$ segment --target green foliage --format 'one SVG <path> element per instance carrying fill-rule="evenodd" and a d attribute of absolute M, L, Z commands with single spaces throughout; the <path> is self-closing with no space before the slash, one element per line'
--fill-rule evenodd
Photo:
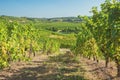
<path fill-rule="evenodd" d="M 9 22 L 3 21 L 1 22 L 0 23 L 0 63 L 1 63 L 0 67 L 3 68 L 1 67 L 6 67 L 10 61 L 14 61 L 27 60 L 28 56 L 26 56 L 28 53 L 28 49 L 29 51 L 32 47 L 33 52 L 34 50 L 38 50 L 38 46 L 41 45 L 37 43 L 39 42 L 37 38 L 38 38 L 38 31 L 34 28 L 32 24 L 21 24 L 17 22 Z M 34 46 L 30 47 L 30 45 L 31 44 Z"/>
<path fill-rule="evenodd" d="M 50 54 L 53 53 L 59 52 L 60 47 L 60 43 L 53 39 L 46 39 L 48 40 L 44 41 L 43 49 L 44 53 Z"/>
<path fill-rule="evenodd" d="M 9 16 L 0 16 L 0 45 L 1 65 L 0 65 L 1 67 L 5 67 L 6 66 L 1 64 L 4 63 L 5 63 L 8 65 L 10 61 L 17 61 L 24 60 L 22 61 L 29 60 L 28 55 L 31 55 L 29 54 L 37 52 L 41 50 L 42 50 L 47 53 L 54 53 L 59 52 L 59 48 L 70 48 L 73 46 L 75 46 L 76 38 L 74 35 L 74 33 L 78 33 L 81 25 L 79 25 L 79 23 L 61 22 L 43 21 L 39 21 L 39 20 L 34 21 L 34 19 L 22 18 L 13 17 Z M 63 34 L 66 33 L 68 34 Z"/>
<path fill-rule="evenodd" d="M 80 54 L 86 57 L 90 58 L 91 57 L 96 57 L 94 56 L 98 57 L 99 56 L 98 51 L 98 47 L 96 41 L 93 36 L 93 35 L 90 31 L 89 29 L 88 29 L 84 26 L 80 33 L 79 33 L 77 37 L 76 48 L 75 47 L 76 54 Z"/>
<path fill-rule="evenodd" d="M 76 23 L 66 22 L 42 22 L 40 23 L 35 23 L 35 27 L 42 29 L 44 29 L 49 30 L 54 32 L 63 33 L 63 34 L 66 33 L 66 34 L 73 33 L 78 33 L 81 26 L 80 23 Z"/>
<path fill-rule="evenodd" d="M 86 29 L 84 29 L 78 34 L 76 48 L 75 48 L 77 53 L 83 54 L 88 56 L 89 54 L 89 56 L 93 55 L 97 56 L 99 55 L 98 52 L 104 56 L 106 60 L 106 62 L 107 62 L 109 58 L 110 58 L 110 59 L 115 61 L 117 65 L 118 73 L 117 75 L 120 76 L 120 66 L 119 68 L 120 64 L 120 24 L 119 26 L 120 22 L 120 2 L 116 0 L 106 0 L 105 3 L 101 4 L 101 11 L 99 11 L 98 12 L 97 7 L 93 7 L 91 12 L 94 14 L 90 17 L 92 18 L 85 17 L 81 17 L 84 19 L 83 24 L 84 24 Z M 85 34 L 87 33 L 89 32 L 89 34 Z M 92 33 L 92 37 L 90 36 Z"/>

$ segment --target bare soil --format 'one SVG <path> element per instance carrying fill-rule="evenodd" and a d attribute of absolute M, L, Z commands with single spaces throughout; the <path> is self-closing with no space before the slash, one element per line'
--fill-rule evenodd
<path fill-rule="evenodd" d="M 0 80 L 120 80 L 120 78 L 117 78 L 116 75 L 116 66 L 114 62 L 112 62 L 110 63 L 108 68 L 105 68 L 104 65 L 104 61 L 102 61 L 102 60 L 98 63 L 94 61 L 90 60 L 80 57 L 79 56 L 75 57 L 73 55 L 66 53 L 65 52 L 66 51 L 65 49 L 62 53 L 64 52 L 65 53 L 65 54 L 47 55 L 37 54 L 37 56 L 32 58 L 34 59 L 33 60 L 28 62 L 15 62 L 10 64 L 10 67 L 4 69 L 0 71 Z"/>

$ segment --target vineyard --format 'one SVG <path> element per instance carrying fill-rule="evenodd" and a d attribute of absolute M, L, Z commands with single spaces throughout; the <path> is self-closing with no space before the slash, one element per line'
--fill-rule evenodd
<path fill-rule="evenodd" d="M 120 2 L 116 0 L 107 0 L 102 4 L 101 5 L 101 11 L 98 10 L 96 6 L 91 9 L 92 16 L 88 17 L 89 16 L 79 16 L 76 18 L 67 18 L 70 19 L 64 18 L 56 19 L 58 20 L 52 19 L 48 19 L 28 18 L 24 17 L 18 18 L 20 17 L 4 16 L 0 16 L 0 80 L 87 80 L 119 80 L 120 74 Z M 13 71 L 17 71 L 17 69 L 22 70 L 18 73 L 14 74 L 14 72 L 11 72 L 12 74 L 8 76 L 5 75 L 11 74 L 8 72 L 11 70 L 14 69 Z M 28 76 L 29 74 L 33 77 Z M 22 71 L 26 71 L 27 72 L 22 72 Z M 37 75 L 38 77 L 34 76 Z M 98 69 L 98 74 L 97 72 Z M 45 73 L 46 70 L 46 75 Z"/>

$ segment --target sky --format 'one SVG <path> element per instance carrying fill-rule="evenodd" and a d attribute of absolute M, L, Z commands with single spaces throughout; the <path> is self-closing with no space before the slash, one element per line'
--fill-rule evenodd
<path fill-rule="evenodd" d="M 104 2 L 106 0 L 0 0 L 0 15 L 16 16 L 19 17 L 31 17 L 44 18 L 61 17 L 74 17 L 80 15 L 85 15 L 89 16 L 93 14 L 90 13 L 89 12 L 93 6 L 98 6 L 99 11 L 100 9 L 100 4 Z"/>

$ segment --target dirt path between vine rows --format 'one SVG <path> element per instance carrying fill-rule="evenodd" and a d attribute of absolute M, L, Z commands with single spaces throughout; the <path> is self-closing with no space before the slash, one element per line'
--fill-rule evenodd
<path fill-rule="evenodd" d="M 109 64 L 109 67 L 107 68 L 104 67 L 104 62 L 102 61 L 98 64 L 94 61 L 83 58 L 75 57 L 65 52 L 67 51 L 65 49 L 62 53 L 66 53 L 64 54 L 54 55 L 45 55 L 39 54 L 35 57 L 33 57 L 33 60 L 28 62 L 17 62 L 11 63 L 9 68 L 6 68 L 0 71 L 0 80 L 120 80 L 120 78 L 116 78 L 116 68 L 114 63 L 113 62 Z"/>

